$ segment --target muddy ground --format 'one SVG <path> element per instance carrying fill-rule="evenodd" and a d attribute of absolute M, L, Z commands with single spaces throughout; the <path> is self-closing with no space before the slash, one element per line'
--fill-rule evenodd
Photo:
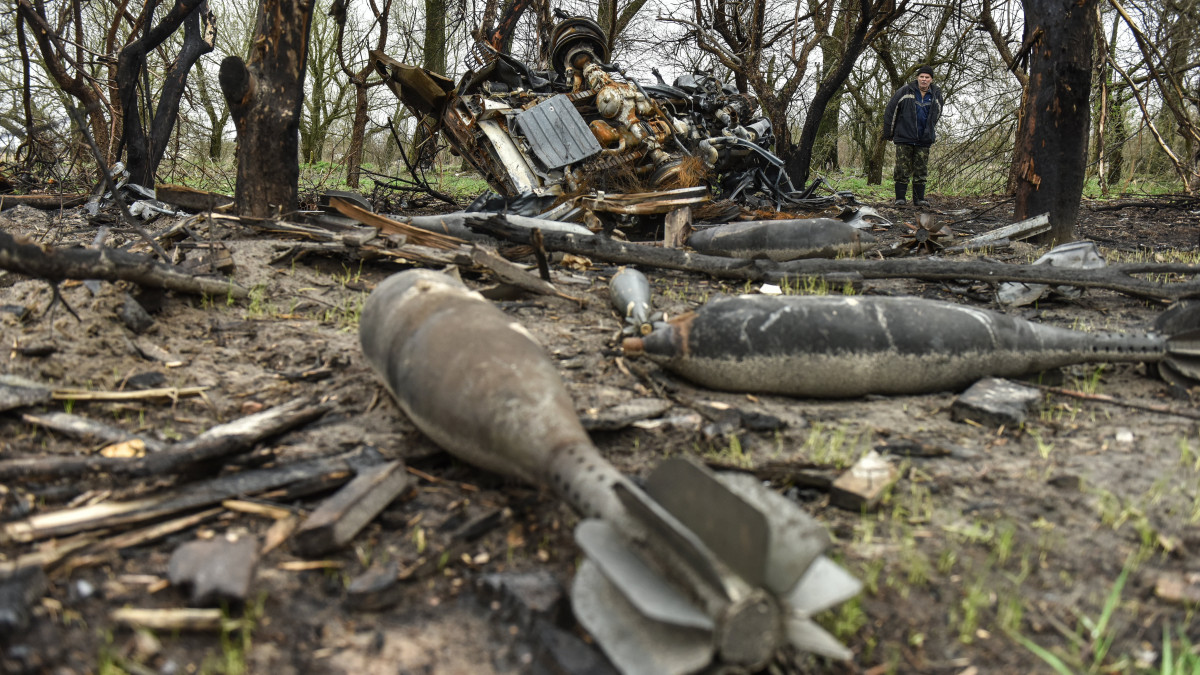
<path fill-rule="evenodd" d="M 118 550 L 103 543 L 128 527 L 89 534 L 93 542 L 47 565 L 48 585 L 24 630 L 0 637 L 0 672 L 61 673 L 611 673 L 559 598 L 580 556 L 570 534 L 577 517 L 545 492 L 486 474 L 438 451 L 397 409 L 365 363 L 358 346 L 356 316 L 373 285 L 409 264 L 395 260 L 363 261 L 347 252 L 285 256 L 296 240 L 226 225 L 214 232 L 232 255 L 234 281 L 253 292 L 247 301 L 148 291 L 124 284 L 63 283 L 64 309 L 45 282 L 0 272 L 3 372 L 59 390 L 132 391 L 138 386 L 205 387 L 203 394 L 113 401 L 64 400 L 0 413 L 0 458 L 94 454 L 111 443 L 50 431 L 27 416 L 64 411 L 169 445 L 256 411 L 303 398 L 328 404 L 326 415 L 221 465 L 147 478 L 86 477 L 11 481 L 0 486 L 0 520 L 10 524 L 62 509 L 160 494 L 218 475 L 344 453 L 404 460 L 414 471 L 414 483 L 341 552 L 302 557 L 287 540 L 261 557 L 248 602 L 225 610 L 243 623 L 223 631 L 133 630 L 113 620 L 117 608 L 182 608 L 190 605 L 188 590 L 164 583 L 172 551 L 197 538 L 253 537 L 260 547 L 320 503 L 326 492 L 251 494 L 163 537 Z M 593 416 L 634 397 L 670 400 L 667 413 L 622 429 L 592 433 L 597 446 L 622 471 L 643 477 L 661 458 L 682 455 L 758 474 L 825 524 L 836 539 L 832 554 L 867 585 L 860 597 L 820 617 L 856 654 L 848 664 L 783 653 L 772 673 L 1053 673 L 1049 657 L 1035 655 L 1030 643 L 1055 652 L 1069 672 L 1160 672 L 1165 637 L 1177 661 L 1187 638 L 1200 643 L 1200 445 L 1193 394 L 1152 378 L 1143 365 L 1078 366 L 1041 375 L 1041 383 L 1100 394 L 1156 411 L 1047 393 L 1024 426 L 1000 429 L 951 419 L 956 393 L 830 401 L 711 392 L 622 356 L 616 337 L 621 324 L 608 306 L 606 280 L 616 269 L 599 261 L 555 265 L 555 282 L 588 304 L 530 294 L 496 304 L 535 334 L 557 366 L 582 416 Z M 1183 209 L 1129 208 L 1107 211 L 1089 202 L 1081 210 L 1080 236 L 1096 240 L 1112 260 L 1196 260 L 1200 217 Z M 1103 290 L 1006 311 L 1034 320 L 1086 330 L 1137 330 L 1161 311 L 1161 305 Z M 874 447 L 901 470 L 901 478 L 875 514 L 837 509 L 822 484 Z M 0 214 L 0 228 L 58 246 L 91 243 L 97 228 L 75 210 L 61 216 L 21 209 Z M 649 270 L 657 307 L 674 316 L 715 296 L 748 288 L 692 274 Z M 987 285 L 867 281 L 860 294 L 911 294 L 994 308 Z M 984 198 L 936 202 L 958 232 L 981 232 L 1011 221 L 1011 202 Z M 406 576 L 383 609 L 368 611 L 347 589 L 361 574 L 390 564 Z M 154 318 L 151 328 L 136 334 L 119 315 L 131 292 Z M 0 540 L 0 561 L 78 540 L 66 537 L 29 543 Z M 996 260 L 1027 263 L 1040 251 L 1022 243 L 990 254 Z M 491 286 L 488 276 L 463 268 L 468 286 Z M 117 227 L 108 245 L 133 244 L 136 236 Z M 900 222 L 916 213 L 877 205 Z M 904 231 L 899 225 L 879 235 L 888 244 Z M 252 515 L 246 502 L 274 507 Z M 779 423 L 738 425 L 738 417 Z M 768 417 L 729 416 L 729 409 Z M 161 233 L 170 220 L 147 225 Z"/>

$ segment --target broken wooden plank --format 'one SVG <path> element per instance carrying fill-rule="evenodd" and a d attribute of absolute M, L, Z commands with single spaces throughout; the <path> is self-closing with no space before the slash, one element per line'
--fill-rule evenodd
<path fill-rule="evenodd" d="M 861 512 L 872 512 L 877 508 L 885 490 L 900 478 L 898 469 L 872 449 L 856 462 L 853 466 L 834 481 L 830 495 L 831 503 L 845 509 Z"/>
<path fill-rule="evenodd" d="M 957 243 L 959 247 L 970 249 L 1005 239 L 1012 241 L 1025 239 L 1050 230 L 1050 221 L 1048 212 L 1024 220 L 983 233 Z"/>
<path fill-rule="evenodd" d="M 302 555 L 317 556 L 344 547 L 374 518 L 408 487 L 410 478 L 402 462 L 394 461 L 364 470 L 338 492 L 323 502 L 296 531 L 292 538 L 296 548 Z"/>
<path fill-rule="evenodd" d="M 689 206 L 683 206 L 667 213 L 664 220 L 664 238 L 663 243 L 664 247 L 676 249 L 683 248 L 687 238 L 691 231 L 691 210 Z"/>
<path fill-rule="evenodd" d="M 226 195 L 214 192 L 200 190 L 181 185 L 167 184 L 158 184 L 155 188 L 155 195 L 157 199 L 188 211 L 197 212 L 218 210 L 225 211 L 234 205 L 234 199 Z"/>
<path fill-rule="evenodd" d="M 257 494 L 296 483 L 311 481 L 347 481 L 355 471 L 355 466 L 369 454 L 360 450 L 336 456 L 299 462 L 276 467 L 241 472 L 188 485 L 168 493 L 126 502 L 110 502 L 37 514 L 24 520 L 4 524 L 0 532 L 0 544 L 10 541 L 27 542 L 104 528 L 127 526 L 211 506 L 231 497 Z"/>
<path fill-rule="evenodd" d="M 168 565 L 168 578 L 173 586 L 190 586 L 190 599 L 193 604 L 206 606 L 223 602 L 244 603 L 249 597 L 259 557 L 257 540 L 251 536 L 243 536 L 235 539 L 219 538 L 190 541 L 178 547 L 171 556 Z"/>
<path fill-rule="evenodd" d="M 74 457 L 28 457 L 0 460 L 0 479 L 39 477 L 64 477 L 95 473 L 136 476 L 174 473 L 183 468 L 213 461 L 251 449 L 259 442 L 319 417 L 329 410 L 329 405 L 311 405 L 304 399 L 297 400 L 212 428 L 196 437 L 176 444 L 155 454 L 134 458 L 96 456 Z"/>

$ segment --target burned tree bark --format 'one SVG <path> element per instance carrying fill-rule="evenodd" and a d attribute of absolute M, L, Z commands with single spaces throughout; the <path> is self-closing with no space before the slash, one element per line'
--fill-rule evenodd
<path fill-rule="evenodd" d="M 1098 26 L 1094 0 L 1023 0 L 1026 40 L 1032 47 L 1029 52 L 1030 70 L 1024 96 L 1013 167 L 1016 180 L 1016 219 L 1025 219 L 1029 214 L 1050 213 L 1051 230 L 1041 237 L 1044 243 L 1060 243 L 1072 240 L 1085 179 L 1089 133 L 1093 43 Z"/>
<path fill-rule="evenodd" d="M 236 208 L 239 214 L 256 217 L 269 217 L 297 210 L 299 166 L 298 156 L 299 130 L 310 29 L 315 0 L 262 0 L 258 12 L 257 25 L 248 63 L 236 56 L 228 57 L 221 63 L 219 81 L 237 128 L 238 150 L 237 184 L 235 194 Z"/>
<path fill-rule="evenodd" d="M 160 23 L 123 48 L 118 58 L 117 79 L 123 117 L 123 141 L 127 154 L 127 168 L 132 183 L 148 186 L 154 186 L 157 168 L 163 157 L 178 115 L 179 106 L 190 70 L 200 56 L 213 50 L 215 41 L 215 24 L 206 0 L 179 0 Z M 138 104 L 138 84 L 146 65 L 146 54 L 160 45 L 182 25 L 185 34 L 181 50 L 166 76 L 147 136 Z M 148 100 L 151 92 L 145 90 L 142 95 Z M 152 17 L 146 16 L 144 21 L 149 22 Z"/>

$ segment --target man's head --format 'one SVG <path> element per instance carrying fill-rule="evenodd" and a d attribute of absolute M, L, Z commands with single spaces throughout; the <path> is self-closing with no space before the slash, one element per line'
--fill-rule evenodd
<path fill-rule="evenodd" d="M 928 91 L 933 80 L 933 69 L 929 66 L 921 66 L 917 72 L 917 81 L 919 88 L 922 92 Z"/>

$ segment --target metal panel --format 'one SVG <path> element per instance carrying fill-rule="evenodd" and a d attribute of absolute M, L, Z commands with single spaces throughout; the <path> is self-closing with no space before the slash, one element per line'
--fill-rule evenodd
<path fill-rule="evenodd" d="M 516 119 L 517 127 L 525 136 L 537 160 L 549 171 L 596 156 L 603 150 L 601 146 L 582 117 L 566 95 L 558 95 L 518 115 Z"/>

